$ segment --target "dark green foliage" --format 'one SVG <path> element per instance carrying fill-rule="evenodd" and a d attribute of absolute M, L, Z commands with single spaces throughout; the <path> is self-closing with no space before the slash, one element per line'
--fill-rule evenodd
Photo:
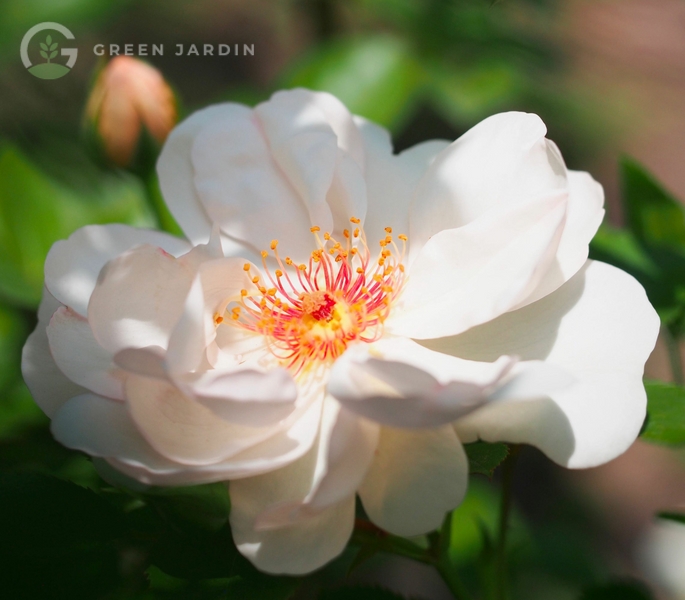
<path fill-rule="evenodd" d="M 675 446 L 685 445 L 685 389 L 676 385 L 655 381 L 645 381 L 648 398 L 648 417 L 641 437 L 648 441 L 661 444 Z"/>
<path fill-rule="evenodd" d="M 627 581 L 625 582 L 619 582 L 596 586 L 584 590 L 579 600 L 652 600 L 653 596 L 645 586 L 638 582 Z"/>
<path fill-rule="evenodd" d="M 467 443 L 464 447 L 469 460 L 469 465 L 470 473 L 477 473 L 492 477 L 495 470 L 509 455 L 509 449 L 507 445 L 502 443 L 496 443 L 492 444 L 484 442 Z"/>

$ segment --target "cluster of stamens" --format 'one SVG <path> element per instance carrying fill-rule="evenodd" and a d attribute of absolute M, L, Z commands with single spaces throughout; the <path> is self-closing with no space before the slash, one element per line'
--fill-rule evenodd
<path fill-rule="evenodd" d="M 391 227 L 385 228 L 386 236 L 379 242 L 380 248 L 377 255 L 373 257 L 358 218 L 352 217 L 352 230 L 343 230 L 344 242 L 337 241 L 328 231 L 322 234 L 319 227 L 310 228 L 316 239 L 317 248 L 311 252 L 308 263 L 296 264 L 290 257 L 280 258 L 277 239 L 271 242 L 270 249 L 278 267 L 273 272 L 266 260 L 271 260 L 270 251 L 261 252 L 265 280 L 247 263 L 243 266 L 251 281 L 251 287 L 241 290 L 240 300 L 228 306 L 229 322 L 248 331 L 264 335 L 271 351 L 286 367 L 298 373 L 314 365 L 330 362 L 342 354 L 350 343 L 357 341 L 372 342 L 379 339 L 393 302 L 401 292 L 405 277 L 404 259 L 407 237 L 399 234 L 400 248 L 394 240 Z M 225 320 L 218 314 L 214 320 L 218 324 Z"/>

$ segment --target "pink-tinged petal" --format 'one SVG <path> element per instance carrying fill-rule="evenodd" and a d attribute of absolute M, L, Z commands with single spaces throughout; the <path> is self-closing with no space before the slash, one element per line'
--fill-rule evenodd
<path fill-rule="evenodd" d="M 251 427 L 265 427 L 281 422 L 295 411 L 298 390 L 292 377 L 287 370 L 279 368 L 262 371 L 249 368 L 243 368 L 230 371 L 210 371 L 203 374 L 198 378 L 184 382 L 183 388 L 200 404 L 225 421 Z"/>
<path fill-rule="evenodd" d="M 261 530 L 285 527 L 316 516 L 323 510 L 353 495 L 363 480 L 372 461 L 378 443 L 379 426 L 348 411 L 332 398 L 328 397 L 324 403 L 322 419 L 317 441 L 307 456 L 298 461 L 303 474 L 307 469 L 311 472 L 307 488 L 302 488 L 303 497 L 292 500 L 277 500 L 263 509 L 255 519 L 254 527 Z M 244 483 L 250 487 L 260 483 L 249 480 Z M 265 480 L 267 485 L 272 484 L 271 480 Z"/>
<path fill-rule="evenodd" d="M 70 309 L 62 307 L 55 312 L 47 328 L 47 334 L 53 358 L 60 370 L 73 382 L 99 395 L 123 401 L 123 374 L 113 361 L 112 355 L 100 346 L 95 339 L 87 319 Z"/>
<path fill-rule="evenodd" d="M 228 459 L 212 464 L 204 465 L 186 466 L 162 457 L 164 464 L 143 463 L 115 458 L 107 458 L 108 462 L 123 473 L 141 482 L 151 485 L 175 486 L 231 480 L 256 476 L 279 469 L 297 460 L 309 451 L 317 436 L 322 407 L 322 397 L 315 399 L 295 418 L 289 419 L 286 427 L 276 430 L 270 438 Z"/>
<path fill-rule="evenodd" d="M 369 202 L 364 225 L 364 229 L 368 240 L 374 243 L 387 235 L 384 229 L 391 226 L 395 234 L 409 234 L 409 208 L 417 185 L 434 159 L 448 146 L 449 142 L 441 140 L 428 141 L 414 146 L 398 154 L 394 154 L 389 132 L 383 128 L 357 116 L 355 122 L 363 137 L 365 158 L 365 176 Z"/>
<path fill-rule="evenodd" d="M 88 308 L 88 319 L 97 341 L 112 354 L 129 347 L 145 347 L 154 345 L 166 348 L 173 328 L 182 314 L 185 299 L 194 277 L 193 270 L 159 248 L 146 245 L 134 249 L 109 262 L 102 271 L 97 284 L 92 294 Z"/>
<path fill-rule="evenodd" d="M 333 366 L 327 390 L 350 411 L 385 425 L 408 428 L 437 427 L 451 422 L 478 408 L 488 401 L 501 381 L 511 369 L 515 361 L 505 356 L 495 363 L 468 361 L 432 351 L 411 340 L 402 338 L 387 338 L 373 344 L 352 346 Z"/>
<path fill-rule="evenodd" d="M 321 413 L 321 401 L 313 403 L 300 419 L 287 430 L 276 432 L 273 437 L 231 459 L 207 465 L 189 466 L 172 461 L 155 451 L 140 433 L 123 403 L 91 394 L 83 394 L 68 401 L 54 414 L 51 429 L 57 440 L 68 447 L 85 452 L 95 457 L 101 457 L 120 472 L 147 485 L 189 485 L 213 482 L 261 474 L 284 466 L 296 460 L 309 450 L 315 438 Z"/>
<path fill-rule="evenodd" d="M 197 135 L 205 128 L 213 128 L 216 122 L 227 118 L 231 119 L 236 113 L 249 112 L 248 108 L 240 105 L 227 103 L 212 106 L 194 113 L 177 126 L 168 137 L 158 160 L 157 169 L 161 191 L 168 207 L 185 234 L 195 244 L 205 244 L 210 237 L 213 225 L 195 188 L 194 181 L 195 174 L 191 159 L 192 149 Z M 244 246 L 224 235 L 222 241 L 225 254 L 235 256 L 242 254 Z"/>
<path fill-rule="evenodd" d="M 564 369 L 577 380 L 573 385 L 529 402 L 501 402 L 491 404 L 456 422 L 460 439 L 527 443 L 537 446 L 553 460 L 563 465 L 575 468 L 591 467 L 607 462 L 624 452 L 634 441 L 643 423 L 646 409 L 646 397 L 642 380 L 644 364 L 654 346 L 659 331 L 659 319 L 646 297 L 644 290 L 630 275 L 603 263 L 589 261 L 583 269 L 555 292 L 536 302 L 454 337 L 425 342 L 430 348 L 472 360 L 493 360 L 502 353 L 516 354 L 524 360 L 541 360 Z"/>
<path fill-rule="evenodd" d="M 311 225 L 307 209 L 275 162 L 258 122 L 250 110 L 238 105 L 226 105 L 228 110 L 207 127 L 198 132 L 192 144 L 191 158 L 194 175 L 194 188 L 212 222 L 219 225 L 223 233 L 258 250 L 268 248 L 272 239 L 278 239 L 292 256 L 307 256 L 313 247 L 308 230 Z"/>
<path fill-rule="evenodd" d="M 88 303 L 102 268 L 108 261 L 133 248 L 142 244 L 157 246 L 176 257 L 192 249 L 188 242 L 161 232 L 135 228 L 119 224 L 91 225 L 77 230 L 66 240 L 59 241 L 52 246 L 45 263 L 45 282 L 52 295 L 62 303 L 86 317 Z"/>
<path fill-rule="evenodd" d="M 171 371 L 177 373 L 195 371 L 206 358 L 206 352 L 210 344 L 215 341 L 217 325 L 215 317 L 223 319 L 228 302 L 241 300 L 240 291 L 252 285 L 248 275 L 243 268 L 245 261 L 237 258 L 218 258 L 199 265 L 197 273 L 184 303 L 183 310 L 169 341 L 167 359 Z"/>
<path fill-rule="evenodd" d="M 604 190 L 587 172 L 568 171 L 569 199 L 567 217 L 556 255 L 556 259 L 535 288 L 519 305 L 520 307 L 535 301 L 551 293 L 577 273 L 586 262 L 589 252 L 589 244 L 597 231 L 604 217 Z"/>
<path fill-rule="evenodd" d="M 240 551 L 259 568 L 269 572 L 295 574 L 312 571 L 337 556 L 344 548 L 353 528 L 354 495 L 373 457 L 378 435 L 377 427 L 362 421 L 344 410 L 330 397 L 325 403 L 317 441 L 306 455 L 283 469 L 260 476 L 229 482 L 232 503 L 231 524 L 234 539 Z M 292 544 L 299 540 L 296 553 L 290 551 L 291 546 L 280 546 L 290 539 Z M 309 545 L 315 541 L 319 547 Z"/>
<path fill-rule="evenodd" d="M 373 522 L 390 533 L 403 536 L 412 536 L 427 533 L 440 527 L 446 513 L 458 506 L 464 497 L 468 480 L 468 462 L 460 442 L 451 426 L 424 430 L 409 430 L 382 428 L 375 458 L 359 491 L 364 508 Z"/>
<path fill-rule="evenodd" d="M 262 124 L 264 133 L 274 158 L 306 207 L 312 223 L 339 234 L 349 225 L 349 216 L 365 215 L 366 209 L 366 191 L 363 178 L 364 152 L 362 140 L 351 115 L 339 100 L 326 93 L 298 89 L 275 93 L 269 101 L 255 107 L 255 114 Z"/>
<path fill-rule="evenodd" d="M 492 319 L 512 308 L 536 285 L 554 259 L 564 225 L 567 203 L 566 192 L 516 206 L 507 212 L 493 211 L 463 227 L 442 231 L 433 236 L 422 248 L 409 269 L 407 282 L 397 305 L 390 314 L 385 328 L 392 334 L 420 339 L 435 338 L 455 334 Z"/>
<path fill-rule="evenodd" d="M 38 324 L 25 343 L 22 353 L 22 375 L 34 399 L 40 408 L 50 417 L 69 399 L 87 391 L 66 377 L 56 364 L 50 349 L 46 329 L 53 314 L 63 305 L 51 295 L 45 287 L 38 313 Z"/>
<path fill-rule="evenodd" d="M 410 238 L 415 246 L 420 247 L 438 232 L 467 225 L 492 210 L 508 210 L 517 205 L 567 189 L 566 168 L 556 146 L 545 139 L 546 127 L 537 115 L 523 113 L 509 112 L 495 115 L 482 121 L 453 143 L 435 159 L 417 188 L 411 210 L 411 225 Z"/>
<path fill-rule="evenodd" d="M 252 427 L 231 423 L 219 418 L 209 409 L 181 393 L 178 388 L 162 380 L 129 375 L 126 381 L 126 400 L 132 419 L 147 441 L 161 454 L 174 461 L 188 465 L 205 465 L 215 463 L 232 456 L 267 439 L 276 432 L 272 427 Z"/>
<path fill-rule="evenodd" d="M 299 575 L 309 573 L 321 567 L 341 554 L 350 538 L 354 527 L 355 497 L 351 496 L 342 501 L 323 510 L 316 515 L 287 527 L 277 529 L 259 530 L 254 529 L 254 516 L 260 505 L 261 486 L 251 494 L 243 490 L 237 495 L 232 491 L 236 482 L 231 482 L 231 510 L 230 519 L 233 538 L 240 552 L 246 557 L 260 570 L 274 574 Z"/>

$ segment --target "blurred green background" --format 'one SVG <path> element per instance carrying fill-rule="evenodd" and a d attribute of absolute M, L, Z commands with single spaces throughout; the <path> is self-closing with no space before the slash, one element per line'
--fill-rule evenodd
<path fill-rule="evenodd" d="M 589 170 L 606 186 L 609 216 L 593 248 L 594 255 L 624 267 L 643 281 L 665 324 L 665 335 L 648 367 L 649 377 L 665 380 L 683 378 L 672 358 L 685 320 L 685 224 L 676 197 L 685 197 L 685 73 L 685 3 L 680 0 L 288 0 L 113 1 L 91 0 L 4 0 L 0 5 L 0 478 L 0 495 L 17 483 L 12 477 L 46 473 L 108 495 L 89 460 L 52 442 L 46 419 L 33 403 L 19 373 L 21 346 L 36 322 L 35 312 L 41 296 L 44 258 L 52 243 L 85 224 L 116 222 L 174 230 L 174 224 L 162 213 L 153 168 L 158 145 L 149 134 L 142 135 L 130 162 L 114 164 L 85 111 L 96 77 L 108 62 L 91 51 L 95 44 L 165 44 L 165 56 L 146 57 L 175 91 L 180 118 L 198 108 L 223 100 L 257 104 L 279 88 L 300 86 L 333 92 L 353 111 L 389 128 L 398 150 L 430 138 L 454 139 L 487 115 L 508 109 L 540 113 L 571 168 Z M 644 556 L 648 552 L 653 512 L 685 501 L 685 477 L 679 453 L 639 442 L 627 455 L 607 466 L 580 474 L 560 470 L 531 448 L 523 451 L 517 474 L 512 599 L 651 598 L 639 585 L 612 581 L 650 580 L 655 598 L 685 598 Z M 286 598 L 284 587 L 233 588 L 212 569 L 190 574 L 137 538 L 99 546 L 93 541 L 51 539 L 35 516 L 50 499 L 82 493 L 27 479 L 36 488 L 16 520 L 34 523 L 18 530 L 26 545 L 0 550 L 0 571 L 12 598 Z M 452 518 L 453 557 L 470 584 L 489 580 L 483 558 L 497 521 L 499 479 L 474 475 L 468 499 Z M 408 596 L 438 600 L 451 597 L 432 568 L 378 554 L 357 567 L 345 583 L 356 588 L 322 592 L 321 599 L 389 598 L 367 586 L 378 584 Z M 59 21 L 74 33 L 80 54 L 74 70 L 61 80 L 45 81 L 30 76 L 19 59 L 20 40 L 30 27 L 42 21 Z M 177 44 L 253 44 L 254 56 L 174 56 Z M 321 573 L 306 579 L 295 598 L 313 598 L 331 582 L 339 583 L 351 561 L 345 557 Z M 202 564 L 206 557 L 206 539 L 185 540 L 185 561 Z M 131 512 L 139 506 L 117 499 L 92 507 L 94 521 L 119 518 L 107 512 L 112 504 Z M 68 502 L 53 515 L 78 531 L 83 521 L 69 512 Z M 42 549 L 56 547 L 59 561 Z"/>

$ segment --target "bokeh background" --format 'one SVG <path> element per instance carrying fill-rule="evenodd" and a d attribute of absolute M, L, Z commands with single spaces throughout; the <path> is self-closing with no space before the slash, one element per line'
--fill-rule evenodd
<path fill-rule="evenodd" d="M 146 227 L 160 226 L 154 208 L 158 199 L 152 166 L 157 148 L 152 138 L 141 141 L 130 161 L 113 162 L 97 133 L 98 121 L 85 112 L 96 78 L 108 61 L 92 54 L 94 44 L 165 44 L 165 56 L 146 57 L 174 90 L 178 118 L 219 100 L 258 103 L 279 88 L 301 86 L 333 92 L 353 111 L 389 127 L 398 150 L 430 138 L 454 139 L 484 117 L 507 109 L 540 113 L 571 168 L 590 171 L 606 188 L 609 224 L 624 226 L 618 159 L 629 155 L 647 167 L 676 198 L 685 198 L 685 2 L 678 0 L 199 0 L 190 3 L 176 0 L 3 0 L 0 4 L 0 471 L 42 471 L 89 486 L 100 486 L 87 458 L 60 448 L 50 437 L 47 420 L 33 404 L 19 374 L 20 348 L 35 323 L 35 312 L 42 288 L 42 263 L 51 244 L 87 223 L 123 222 Z M 653 513 L 685 503 L 684 454 L 638 441 L 627 454 L 606 466 L 574 473 L 557 468 L 533 449 L 524 449 L 515 480 L 517 518 L 515 538 L 521 547 L 516 567 L 516 599 L 574 600 L 585 586 L 614 578 L 630 577 L 649 582 L 659 599 L 685 599 L 685 527 L 656 525 Z M 75 34 L 80 56 L 72 73 L 56 81 L 37 80 L 25 70 L 19 58 L 19 42 L 28 28 L 44 20 L 61 22 Z M 427 567 L 379 555 L 358 568 L 352 577 L 427 599 L 450 598 L 440 578 Z M 480 529 L 496 526 L 498 480 L 475 478 L 463 511 L 463 561 L 478 571 L 476 557 L 483 543 Z M 174 56 L 176 44 L 254 44 L 254 56 Z M 669 381 L 674 377 L 663 339 L 648 364 L 648 377 Z M 113 77 L 110 86 L 131 85 Z"/>

